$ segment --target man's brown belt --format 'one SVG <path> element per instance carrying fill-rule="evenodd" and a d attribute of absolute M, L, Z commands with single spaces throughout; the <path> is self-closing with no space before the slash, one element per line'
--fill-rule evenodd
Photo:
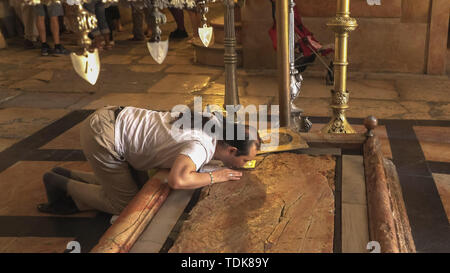
<path fill-rule="evenodd" d="M 115 111 L 114 109 L 114 114 L 116 120 L 119 114 L 125 107 L 121 106 L 119 106 Z"/>

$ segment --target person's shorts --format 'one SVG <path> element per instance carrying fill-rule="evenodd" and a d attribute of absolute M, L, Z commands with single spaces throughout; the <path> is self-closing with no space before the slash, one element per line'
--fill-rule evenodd
<path fill-rule="evenodd" d="M 64 15 L 64 13 L 62 5 L 58 3 L 54 3 L 46 6 L 45 8 L 43 4 L 36 5 L 35 7 L 34 7 L 36 15 L 39 16 L 45 16 L 46 14 L 45 10 L 47 10 L 47 13 L 49 17 L 62 16 Z"/>

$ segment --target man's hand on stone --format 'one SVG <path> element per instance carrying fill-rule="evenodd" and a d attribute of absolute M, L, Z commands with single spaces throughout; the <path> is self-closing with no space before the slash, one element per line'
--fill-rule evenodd
<path fill-rule="evenodd" d="M 226 168 L 214 172 L 212 173 L 214 177 L 214 183 L 223 182 L 229 181 L 238 180 L 242 177 L 242 172 Z"/>

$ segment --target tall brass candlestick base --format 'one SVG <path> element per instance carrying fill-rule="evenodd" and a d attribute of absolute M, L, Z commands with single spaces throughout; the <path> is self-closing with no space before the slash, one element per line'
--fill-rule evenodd
<path fill-rule="evenodd" d="M 358 25 L 355 19 L 350 17 L 350 0 L 337 0 L 337 10 L 336 17 L 331 19 L 327 26 L 331 28 L 335 33 L 335 48 L 334 71 L 334 89 L 331 90 L 332 96 L 332 101 L 330 106 L 332 109 L 332 114 L 331 121 L 320 130 L 324 133 L 332 133 L 339 134 L 355 133 L 355 131 L 348 122 L 345 115 L 345 112 L 348 108 L 349 93 L 346 87 L 347 83 L 347 69 L 348 63 L 347 59 L 348 45 L 348 40 L 349 32 L 355 30 Z"/>
<path fill-rule="evenodd" d="M 289 0 L 280 0 L 276 2 L 276 15 L 277 37 L 277 61 L 279 97 L 279 113 L 280 127 L 291 127 L 291 116 L 290 93 L 290 85 L 291 81 L 290 77 L 289 34 Z"/>

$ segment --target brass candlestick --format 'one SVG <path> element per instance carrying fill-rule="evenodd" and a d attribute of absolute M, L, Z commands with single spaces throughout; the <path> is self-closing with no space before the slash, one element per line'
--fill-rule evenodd
<path fill-rule="evenodd" d="M 291 78 L 290 80 L 289 49 L 289 0 L 280 0 L 276 2 L 276 13 L 277 39 L 277 64 L 279 87 L 279 113 L 280 127 L 290 127 L 291 125 L 290 88 Z"/>
<path fill-rule="evenodd" d="M 336 17 L 331 19 L 327 24 L 335 33 L 335 47 L 334 70 L 334 88 L 331 92 L 332 96 L 332 101 L 330 106 L 332 109 L 332 114 L 331 121 L 320 130 L 324 133 L 338 133 L 342 134 L 355 133 L 355 131 L 348 122 L 346 118 L 345 113 L 348 107 L 349 93 L 346 86 L 347 84 L 347 69 L 348 63 L 347 59 L 348 45 L 348 40 L 349 32 L 355 30 L 358 25 L 355 19 L 350 17 L 350 0 L 337 0 L 337 10 Z"/>

